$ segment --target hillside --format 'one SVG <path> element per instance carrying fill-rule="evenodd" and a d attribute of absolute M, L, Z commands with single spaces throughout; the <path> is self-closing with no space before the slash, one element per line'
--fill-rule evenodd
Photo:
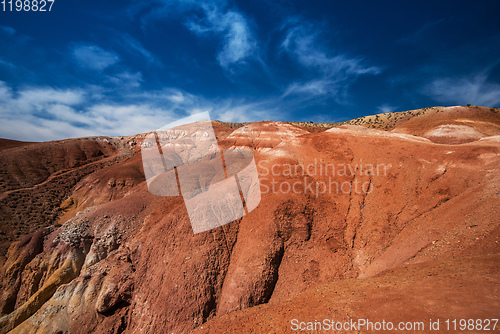
<path fill-rule="evenodd" d="M 251 150 L 257 163 L 263 197 L 258 207 L 239 220 L 206 232 L 193 235 L 186 207 L 180 197 L 161 197 L 148 193 L 139 149 L 145 134 L 118 138 L 104 137 L 73 139 L 46 143 L 14 144 L 0 150 L 1 246 L 5 258 L 0 274 L 0 333 L 225 333 L 291 333 L 291 319 L 310 321 L 328 319 L 344 320 L 364 318 L 376 321 L 406 322 L 453 319 L 497 319 L 500 302 L 499 282 L 500 225 L 500 110 L 481 107 L 437 107 L 404 112 L 369 116 L 342 123 L 261 122 L 240 124 L 212 122 L 220 147 Z M 301 191 L 289 190 L 297 182 Z"/>

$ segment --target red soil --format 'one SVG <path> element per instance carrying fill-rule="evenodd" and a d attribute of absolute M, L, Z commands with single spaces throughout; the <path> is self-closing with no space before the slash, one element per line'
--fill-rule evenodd
<path fill-rule="evenodd" d="M 54 202 L 64 210 L 56 218 L 66 222 L 61 227 L 42 230 L 11 246 L 2 272 L 0 328 L 14 332 L 127 333 L 149 332 L 266 333 L 290 332 L 291 320 L 310 321 L 328 319 L 342 320 L 366 318 L 372 321 L 424 321 L 428 333 L 428 320 L 463 319 L 497 318 L 500 301 L 499 287 L 500 177 L 500 114 L 485 108 L 460 108 L 422 110 L 409 114 L 379 117 L 373 129 L 352 125 L 325 131 L 307 131 L 308 127 L 272 122 L 252 123 L 242 127 L 216 122 L 214 127 L 222 147 L 247 147 L 253 151 L 258 165 L 263 194 L 259 206 L 242 219 L 194 236 L 182 198 L 150 195 L 143 179 L 138 145 L 144 136 L 116 140 L 112 149 L 93 159 L 92 155 L 71 155 L 59 161 L 56 169 L 42 175 L 23 173 L 5 175 L 32 175 L 23 179 L 17 176 L 4 184 L 11 191 L 28 185 L 33 189 L 60 181 L 69 193 Z M 459 145 L 454 140 L 464 137 L 461 128 L 449 127 L 447 144 L 433 142 L 434 138 L 419 137 L 444 125 L 463 125 L 483 134 Z M 65 183 L 71 173 L 59 179 L 50 176 L 60 170 L 66 173 L 101 161 L 107 163 L 85 173 L 74 183 Z M 10 160 L 19 161 L 16 166 L 31 166 L 27 156 L 18 151 Z M 64 143 L 39 144 L 38 151 L 51 152 Z M 52 282 L 68 282 L 55 292 L 49 289 Z M 285 192 L 294 182 L 300 186 L 297 193 Z M 357 187 L 343 194 L 342 184 Z M 352 176 L 348 167 L 341 172 L 343 165 L 358 169 Z M 324 191 L 324 184 L 333 186 L 332 191 Z M 43 300 L 41 307 L 32 299 Z M 304 191 L 303 184 L 314 184 Z"/>

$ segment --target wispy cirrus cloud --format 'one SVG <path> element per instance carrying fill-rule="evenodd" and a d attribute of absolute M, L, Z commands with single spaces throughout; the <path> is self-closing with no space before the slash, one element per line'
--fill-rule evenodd
<path fill-rule="evenodd" d="M 83 68 L 99 71 L 101 71 L 119 62 L 120 58 L 117 54 L 111 51 L 107 51 L 96 45 L 90 44 L 76 44 L 71 49 L 71 53 L 73 57 L 77 64 Z"/>
<path fill-rule="evenodd" d="M 240 64 L 257 53 L 258 46 L 257 42 L 253 36 L 247 21 L 242 13 L 232 10 L 224 10 L 223 3 L 199 4 L 205 15 L 201 18 L 187 22 L 187 27 L 196 34 L 201 36 L 209 34 L 214 34 L 218 36 L 222 39 L 222 48 L 218 51 L 217 60 L 222 68 L 227 69 L 234 65 Z"/>
<path fill-rule="evenodd" d="M 285 26 L 286 34 L 281 46 L 282 50 L 289 55 L 308 72 L 308 74 L 314 73 L 315 77 L 290 84 L 285 91 L 284 96 L 295 94 L 307 94 L 311 97 L 318 96 L 325 96 L 329 95 L 338 98 L 345 97 L 347 90 L 357 77 L 364 75 L 376 75 L 382 72 L 382 68 L 375 66 L 371 66 L 365 65 L 365 60 L 359 56 L 353 56 L 333 50 L 321 42 L 321 30 L 311 24 L 299 23 L 295 20 Z"/>
<path fill-rule="evenodd" d="M 14 36 L 16 34 L 16 30 L 13 28 L 9 26 L 1 26 L 0 24 L 0 31 L 4 34 L 8 36 Z"/>
<path fill-rule="evenodd" d="M 307 96 L 310 98 L 314 98 L 318 96 L 335 95 L 341 88 L 339 83 L 335 80 L 327 78 L 322 78 L 318 79 L 315 79 L 303 82 L 293 82 L 288 86 L 283 94 L 283 98 L 290 95 L 298 95 Z"/>
<path fill-rule="evenodd" d="M 0 25 L 0 38 L 4 38 L 9 42 L 4 42 L 4 44 L 8 46 L 11 50 L 23 45 L 27 42 L 32 40 L 32 37 L 23 34 L 18 32 L 19 31 L 10 26 Z"/>
<path fill-rule="evenodd" d="M 120 44 L 130 53 L 138 54 L 139 55 L 146 59 L 148 63 L 155 65 L 161 65 L 161 61 L 159 59 L 143 46 L 141 42 L 134 38 L 130 35 L 126 33 L 121 34 L 120 40 Z"/>
<path fill-rule="evenodd" d="M 129 70 L 125 70 L 114 74 L 106 76 L 107 80 L 115 87 L 120 89 L 124 89 L 139 88 L 143 80 L 141 72 L 133 72 Z"/>
<path fill-rule="evenodd" d="M 423 92 L 425 95 L 429 96 L 439 103 L 454 105 L 464 105 L 469 104 L 492 107 L 500 107 L 500 84 L 488 81 L 488 71 L 483 71 L 474 75 L 458 77 L 448 77 L 435 79 L 424 87 Z"/>
<path fill-rule="evenodd" d="M 438 26 L 446 22 L 446 19 L 442 18 L 441 19 L 433 20 L 422 25 L 419 29 L 412 33 L 397 40 L 396 43 L 399 44 L 416 46 L 427 40 L 429 40 L 428 35 Z"/>
<path fill-rule="evenodd" d="M 241 67 L 248 60 L 254 58 L 258 58 L 258 42 L 253 33 L 247 18 L 244 14 L 228 4 L 226 0 L 197 1 L 191 0 L 151 0 L 155 5 L 154 9 L 143 17 L 142 21 L 143 25 L 148 25 L 151 18 L 163 18 L 172 19 L 180 17 L 184 17 L 184 26 L 198 37 L 218 38 L 220 45 L 215 56 L 221 68 L 229 72 L 234 72 L 237 67 Z M 135 5 L 133 10 L 140 12 L 142 5 Z"/>
<path fill-rule="evenodd" d="M 318 41 L 319 37 L 319 33 L 312 27 L 300 25 L 289 29 L 283 42 L 282 46 L 286 51 L 294 56 L 300 64 L 306 67 L 312 67 L 324 72 L 329 76 L 339 76 L 342 78 L 351 75 L 357 76 L 367 74 L 377 74 L 382 71 L 379 67 L 363 65 L 363 59 L 360 57 L 350 57 L 346 54 L 334 54 L 334 50 L 329 50 Z"/>
<path fill-rule="evenodd" d="M 2 60 L 0 57 L 0 65 L 7 68 L 12 69 L 13 69 L 17 66 L 12 63 L 8 61 Z"/>

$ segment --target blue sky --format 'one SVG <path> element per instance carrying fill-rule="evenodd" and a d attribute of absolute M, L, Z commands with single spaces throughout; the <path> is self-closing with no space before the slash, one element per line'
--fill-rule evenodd
<path fill-rule="evenodd" d="M 37 141 L 96 135 L 129 135 L 153 130 L 181 117 L 209 110 L 213 119 L 235 122 L 269 120 L 335 122 L 375 113 L 406 110 L 439 105 L 463 105 L 468 104 L 500 107 L 500 4 L 497 0 L 457 1 L 288 1 L 280 0 L 266 1 L 123 0 L 96 1 L 56 0 L 50 12 L 0 12 L 0 137 L 13 139 Z"/>

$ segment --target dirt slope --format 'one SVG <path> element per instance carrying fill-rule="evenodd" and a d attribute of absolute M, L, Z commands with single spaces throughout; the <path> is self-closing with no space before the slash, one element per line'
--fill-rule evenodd
<path fill-rule="evenodd" d="M 365 318 L 375 321 L 424 321 L 457 317 L 486 319 L 499 316 L 494 313 L 499 309 L 500 199 L 500 116 L 495 109 L 456 107 L 431 109 L 384 117 L 382 127 L 352 123 L 321 131 L 278 121 L 237 125 L 218 122 L 213 125 L 222 148 L 250 149 L 256 158 L 263 197 L 258 207 L 243 218 L 213 230 L 193 235 L 183 199 L 150 195 L 143 178 L 139 145 L 144 135 L 112 140 L 104 146 L 96 139 L 37 144 L 30 154 L 23 155 L 22 147 L 3 151 L 11 155 L 3 155 L 5 207 L 14 207 L 9 191 L 44 188 L 57 184 L 68 192 L 54 201 L 60 209 L 54 220 L 65 224 L 39 229 L 12 244 L 1 272 L 0 332 L 25 333 L 137 333 L 141 332 L 276 333 L 290 332 L 292 318 L 304 321 Z M 52 170 L 41 159 L 29 160 L 38 152 L 54 152 L 68 144 L 81 150 L 62 158 Z M 72 172 L 86 169 L 73 183 L 66 183 Z M 16 174 L 12 164 L 34 172 Z M 19 201 L 31 209 L 28 194 Z M 2 217 L 2 226 L 14 224 Z M 46 204 L 41 212 L 52 207 Z"/>
<path fill-rule="evenodd" d="M 33 143 L 30 142 L 25 142 L 13 140 L 5 139 L 0 138 L 0 150 L 3 150 L 16 147 L 28 145 Z"/>
<path fill-rule="evenodd" d="M 24 144 L 0 151 L 0 197 L 2 204 L 0 211 L 0 263 L 2 262 L 8 246 L 11 242 L 37 229 L 57 223 L 60 215 L 66 208 L 60 208 L 61 203 L 71 194 L 75 186 L 83 177 L 104 167 L 109 166 L 131 155 L 132 151 L 118 139 L 101 137 L 95 138 L 72 139 L 45 143 L 36 143 Z"/>

